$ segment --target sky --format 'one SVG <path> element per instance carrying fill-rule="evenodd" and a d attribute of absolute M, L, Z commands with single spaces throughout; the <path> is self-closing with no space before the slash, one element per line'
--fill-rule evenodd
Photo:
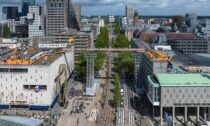
<path fill-rule="evenodd" d="M 140 15 L 183 15 L 186 13 L 194 12 L 198 14 L 199 15 L 210 15 L 210 0 L 72 0 L 73 3 L 80 3 L 82 6 L 82 15 L 90 16 L 93 15 L 124 15 L 125 11 L 125 5 L 128 4 L 133 5 L 134 8 L 138 11 Z M 16 6 L 20 6 L 21 0 L 0 0 L 0 9 L 1 9 L 0 13 L 2 12 L 2 11 L 1 7 L 10 5 Z M 39 3 L 45 3 L 45 0 L 36 0 L 38 4 Z M 1 14 L 0 14 L 0 18 L 1 18 Z"/>

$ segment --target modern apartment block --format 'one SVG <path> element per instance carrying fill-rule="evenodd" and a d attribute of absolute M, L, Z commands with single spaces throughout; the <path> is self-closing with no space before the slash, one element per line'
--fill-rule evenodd
<path fill-rule="evenodd" d="M 73 29 L 79 30 L 81 26 L 80 22 L 81 12 L 81 6 L 78 4 L 71 4 L 70 8 L 70 12 L 69 15 L 70 13 L 69 18 L 69 27 Z"/>
<path fill-rule="evenodd" d="M 70 4 L 70 0 L 46 0 L 46 10 L 47 14 L 46 19 L 46 34 L 47 36 L 51 36 L 56 33 L 58 33 L 65 29 L 69 28 L 69 14 L 70 8 L 69 10 Z"/>
<path fill-rule="evenodd" d="M 126 5 L 125 10 L 125 14 L 128 20 L 131 19 L 133 19 L 134 15 L 134 10 L 132 6 L 130 5 Z"/>
<path fill-rule="evenodd" d="M 187 39 L 180 39 L 179 38 L 172 40 L 168 40 L 168 44 L 171 45 L 172 48 L 177 51 L 187 55 L 198 53 L 208 53 L 210 52 L 209 49 L 209 44 L 208 40 L 203 38 Z"/>
<path fill-rule="evenodd" d="M 45 35 L 44 24 L 44 8 L 40 6 L 29 6 L 29 13 L 27 15 L 28 22 L 29 26 L 28 24 L 29 29 L 28 27 L 29 31 L 29 37 L 39 36 L 43 36 Z"/>
<path fill-rule="evenodd" d="M 17 20 L 18 20 L 19 16 L 18 15 L 18 7 L 3 7 L 2 10 L 3 14 L 2 12 L 2 20 L 12 19 Z"/>
<path fill-rule="evenodd" d="M 16 24 L 15 27 L 15 33 L 17 38 L 28 38 L 28 25 L 26 24 Z"/>
<path fill-rule="evenodd" d="M 22 0 L 22 12 L 21 16 L 27 16 L 27 14 L 29 11 L 29 6 L 35 6 L 36 2 L 35 4 L 35 0 Z"/>

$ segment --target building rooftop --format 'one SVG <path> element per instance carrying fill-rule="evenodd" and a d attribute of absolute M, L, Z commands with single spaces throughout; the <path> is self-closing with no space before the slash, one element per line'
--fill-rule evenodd
<path fill-rule="evenodd" d="M 0 64 L 11 65 L 45 65 L 51 64 L 54 61 L 61 55 L 62 51 L 50 50 L 37 50 L 33 48 L 29 47 L 20 47 L 22 48 L 13 49 L 5 48 L 1 48 L 0 51 Z"/>
<path fill-rule="evenodd" d="M 161 87 L 210 87 L 210 74 L 157 74 L 156 76 L 158 80 Z"/>
<path fill-rule="evenodd" d="M 0 125 L 3 126 L 9 125 L 14 126 L 41 126 L 43 122 L 39 120 L 24 118 L 25 117 L 10 116 L 0 116 Z"/>
<path fill-rule="evenodd" d="M 167 38 L 167 40 L 182 39 L 197 39 L 197 36 L 195 34 L 191 33 L 171 33 L 173 32 L 166 33 L 152 32 L 144 32 L 140 34 L 140 38 L 145 41 L 148 40 L 153 40 L 156 36 L 164 34 L 162 35 L 165 35 Z"/>
<path fill-rule="evenodd" d="M 149 50 L 151 51 L 146 51 L 147 56 L 148 56 L 154 61 L 168 61 L 169 59 L 167 55 L 161 51 L 157 50 L 159 51 Z"/>

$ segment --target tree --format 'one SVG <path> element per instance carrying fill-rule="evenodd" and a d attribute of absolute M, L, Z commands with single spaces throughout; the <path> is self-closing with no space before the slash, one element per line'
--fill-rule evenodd
<path fill-rule="evenodd" d="M 79 57 L 79 63 L 77 63 L 75 67 L 76 75 L 77 75 L 76 78 L 80 80 L 85 80 L 86 76 L 86 62 L 87 62 L 85 57 L 84 54 L 81 54 Z"/>
<path fill-rule="evenodd" d="M 127 78 L 132 78 L 134 73 L 134 61 L 132 55 L 129 53 L 125 53 L 127 54 L 120 54 L 115 60 L 115 64 L 114 71 L 117 72 L 121 72 L 121 71 L 125 74 Z"/>
<path fill-rule="evenodd" d="M 115 23 L 114 27 L 114 31 L 116 34 L 120 34 L 121 32 L 121 30 L 118 23 Z"/>
<path fill-rule="evenodd" d="M 121 34 L 119 35 L 118 35 L 115 42 L 113 46 L 115 48 L 129 48 L 130 46 L 130 45 L 129 41 L 125 35 Z"/>
<path fill-rule="evenodd" d="M 10 30 L 7 24 L 4 24 L 3 27 L 3 36 L 4 38 L 8 38 L 11 34 Z"/>
<path fill-rule="evenodd" d="M 115 106 L 119 106 L 122 100 L 122 97 L 120 91 L 120 79 L 118 74 L 116 72 L 114 75 L 114 90 L 113 105 Z"/>
<path fill-rule="evenodd" d="M 100 35 L 97 36 L 96 41 L 95 47 L 98 48 L 104 48 L 108 47 L 109 41 L 109 33 L 107 28 L 105 27 L 101 27 L 100 31 Z"/>
<path fill-rule="evenodd" d="M 105 53 L 98 53 L 96 58 L 95 61 L 95 71 L 99 71 L 101 68 L 104 62 L 106 55 Z"/>

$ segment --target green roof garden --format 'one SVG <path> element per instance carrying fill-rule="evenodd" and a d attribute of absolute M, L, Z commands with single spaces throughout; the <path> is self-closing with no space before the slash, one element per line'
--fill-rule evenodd
<path fill-rule="evenodd" d="M 210 87 L 210 74 L 156 74 L 156 76 L 158 80 L 161 87 L 188 87 L 186 86 L 191 87 Z"/>

